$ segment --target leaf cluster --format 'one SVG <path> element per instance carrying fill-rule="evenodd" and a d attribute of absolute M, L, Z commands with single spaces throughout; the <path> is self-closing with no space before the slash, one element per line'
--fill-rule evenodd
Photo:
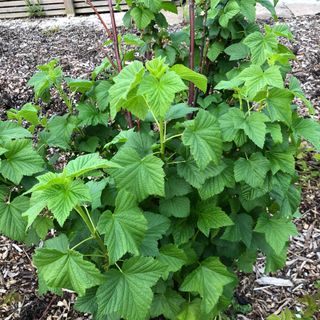
<path fill-rule="evenodd" d="M 117 319 L 142 320 L 162 316 L 168 319 L 214 319 L 230 305 L 237 282 L 236 271 L 251 272 L 259 253 L 266 257 L 266 273 L 284 267 L 289 238 L 298 234 L 292 219 L 299 214 L 300 193 L 295 166 L 295 156 L 300 150 L 301 141 L 306 140 L 320 150 L 320 125 L 311 118 L 300 118 L 294 100 L 299 99 L 312 111 L 312 106 L 305 97 L 296 78 L 287 76 L 293 54 L 279 42 L 279 37 L 293 37 L 287 27 L 281 24 L 259 31 L 254 21 L 256 1 L 197 1 L 196 70 L 187 68 L 185 57 L 174 45 L 174 37 L 180 46 L 187 37 L 185 30 L 169 35 L 169 44 L 176 52 L 171 62 L 166 54 L 156 51 L 168 48 L 160 43 L 146 40 L 148 35 L 160 27 L 161 9 L 174 11 L 172 5 L 164 1 L 126 1 L 130 7 L 127 16 L 143 31 L 140 37 L 127 34 L 119 38 L 120 42 L 135 47 L 135 52 L 156 54 L 154 59 L 134 59 L 122 50 L 121 57 L 124 68 L 117 74 L 107 58 L 92 72 L 91 79 L 70 79 L 64 76 L 56 59 L 41 67 L 28 83 L 35 91 L 35 103 L 50 101 L 51 93 L 56 92 L 64 102 L 68 111 L 62 115 L 43 116 L 37 104 L 27 104 L 20 111 L 9 110 L 8 121 L 0 122 L 0 232 L 16 240 L 36 245 L 43 239 L 44 245 L 36 250 L 33 260 L 39 274 L 39 292 L 73 290 L 78 294 L 76 309 L 93 314 L 95 319 Z M 188 82 L 192 82 L 197 88 L 194 107 L 187 106 Z M 72 155 L 62 169 L 57 166 L 58 156 L 66 151 Z M 131 111 L 135 128 L 128 128 L 125 111 Z M 57 237 L 47 239 L 47 232 L 53 228 Z M 258 1 L 266 6 L 274 13 L 274 7 L 267 1 Z M 47 153 L 52 148 L 58 152 L 54 155 Z"/>

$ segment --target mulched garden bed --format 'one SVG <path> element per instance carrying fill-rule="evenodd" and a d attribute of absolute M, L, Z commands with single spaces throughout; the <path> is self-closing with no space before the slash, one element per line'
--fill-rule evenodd
<path fill-rule="evenodd" d="M 6 109 L 17 108 L 32 100 L 32 91 L 27 87 L 26 83 L 36 70 L 37 65 L 45 63 L 54 58 L 59 58 L 67 76 L 88 78 L 91 71 L 105 56 L 100 46 L 107 40 L 103 30 L 96 24 L 87 23 L 84 18 L 77 23 L 66 26 L 51 25 L 44 28 L 39 27 L 40 20 L 31 22 L 16 20 L 0 24 L 0 117 L 3 117 Z M 292 285 L 285 287 L 270 285 L 259 285 L 256 280 L 263 276 L 263 258 L 259 259 L 254 273 L 249 276 L 242 275 L 237 294 L 240 300 L 252 303 L 253 311 L 244 317 L 240 316 L 239 319 L 265 319 L 271 313 L 289 307 L 297 311 L 302 306 L 297 298 L 315 292 L 314 282 L 320 279 L 320 190 L 319 175 L 313 174 L 320 170 L 319 163 L 309 156 L 306 161 L 310 172 L 301 172 L 300 176 L 303 186 L 303 200 L 301 206 L 302 217 L 296 221 L 300 234 L 292 240 L 289 251 L 287 265 L 283 271 L 273 274 L 273 277 L 290 280 Z M 44 320 L 63 319 L 77 320 L 90 318 L 84 315 L 78 315 L 71 307 L 76 296 L 67 291 L 63 297 L 48 295 L 39 298 L 36 294 L 36 279 L 31 260 L 32 249 L 11 241 L 4 237 L 0 237 L 0 319 Z M 285 19 L 295 33 L 296 41 L 290 46 L 297 55 L 297 59 L 293 64 L 293 73 L 302 83 L 304 89 L 316 108 L 316 118 L 320 116 L 320 16 L 314 16 Z M 50 114 L 64 112 L 64 106 L 54 100 L 45 111 Z"/>

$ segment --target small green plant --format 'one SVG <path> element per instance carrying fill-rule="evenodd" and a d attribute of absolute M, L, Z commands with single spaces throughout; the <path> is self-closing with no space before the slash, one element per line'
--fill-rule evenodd
<path fill-rule="evenodd" d="M 299 299 L 301 303 L 303 306 L 302 310 L 298 312 L 298 311 L 294 312 L 287 309 L 284 311 L 279 315 L 272 315 L 267 318 L 267 320 L 296 320 L 300 319 L 305 320 L 309 320 L 318 319 L 320 316 L 320 298 L 319 281 L 316 285 L 317 291 L 315 294 L 309 295 L 309 294 Z"/>
<path fill-rule="evenodd" d="M 158 45 L 159 38 L 153 33 L 156 42 L 150 41 L 147 30 L 160 27 L 156 18 L 166 2 L 140 0 L 128 2 L 131 8 L 128 15 L 144 29 L 139 38 L 131 33 L 121 36 L 105 27 L 115 50 L 115 60 L 108 56 L 94 70 L 90 79 L 72 79 L 65 77 L 57 59 L 38 67 L 38 72 L 28 81 L 35 93 L 35 103 L 26 105 L 19 111 L 10 111 L 7 116 L 14 121 L 1 121 L 0 126 L 1 185 L 0 194 L 0 232 L 13 239 L 31 244 L 41 244 L 34 253 L 33 261 L 38 270 L 40 294 L 49 291 L 59 293 L 63 289 L 74 290 L 78 295 L 76 309 L 93 314 L 95 319 L 115 319 L 142 320 L 162 316 L 168 319 L 209 320 L 227 318 L 222 312 L 230 306 L 237 281 L 236 270 L 251 272 L 259 251 L 266 255 L 266 272 L 284 267 L 289 238 L 297 234 L 293 220 L 300 202 L 300 194 L 294 160 L 303 138 L 320 149 L 320 125 L 310 118 L 300 118 L 293 100 L 297 97 L 310 107 L 302 92 L 297 79 L 287 75 L 293 54 L 279 42 L 279 37 L 292 38 L 289 28 L 279 23 L 260 32 L 253 22 L 247 23 L 256 2 L 245 5 L 241 0 L 198 2 L 199 8 L 191 7 L 190 38 L 196 38 L 185 45 L 189 48 L 184 59 L 179 53 L 171 62 L 166 54 L 151 58 Z M 58 94 L 67 107 L 64 113 L 48 118 L 42 115 L 37 105 L 38 101 L 49 102 L 52 94 Z M 224 44 L 215 58 L 204 49 L 200 60 L 197 43 L 204 31 L 214 49 L 217 41 Z M 199 9 L 207 4 L 208 24 L 196 24 Z M 56 167 L 57 156 L 64 151 L 69 151 L 70 156 L 62 170 Z M 57 236 L 50 239 L 45 238 L 49 229 L 55 229 Z M 121 43 L 132 46 L 132 54 L 122 50 Z M 190 62 L 195 66 L 193 70 L 186 66 Z M 32 133 L 39 131 L 34 140 Z M 138 50 L 141 58 L 135 59 Z M 29 130 L 21 126 L 28 124 Z"/>
<path fill-rule="evenodd" d="M 42 31 L 44 35 L 49 36 L 51 36 L 59 32 L 60 32 L 60 28 L 57 24 L 56 26 L 53 26 L 49 28 L 45 29 Z"/>
<path fill-rule="evenodd" d="M 27 10 L 29 17 L 43 17 L 45 14 L 42 6 L 40 2 L 40 0 L 25 0 L 26 5 L 27 9 Z"/>

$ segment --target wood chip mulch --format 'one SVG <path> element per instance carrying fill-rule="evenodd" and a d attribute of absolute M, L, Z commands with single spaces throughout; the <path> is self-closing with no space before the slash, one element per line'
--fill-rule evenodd
<path fill-rule="evenodd" d="M 32 100 L 32 91 L 25 85 L 34 72 L 37 65 L 45 63 L 56 57 L 60 59 L 63 68 L 68 76 L 87 78 L 93 69 L 105 57 L 100 45 L 107 40 L 102 29 L 84 23 L 63 28 L 52 26 L 45 29 L 38 28 L 34 23 L 29 27 L 18 19 L 0 26 L 0 117 L 3 118 L 5 110 L 19 107 Z M 260 257 L 252 275 L 241 275 L 238 293 L 240 298 L 251 303 L 253 309 L 251 313 L 238 318 L 254 320 L 264 319 L 272 312 L 280 313 L 286 307 L 299 311 L 302 307 L 298 298 L 315 292 L 315 282 L 320 279 L 320 179 L 319 174 L 320 164 L 311 157 L 305 160 L 310 171 L 300 173 L 303 190 L 303 200 L 301 206 L 302 217 L 296 221 L 300 234 L 291 241 L 286 268 L 272 275 L 263 275 L 264 258 Z M 72 307 L 75 297 L 73 293 L 67 292 L 61 297 L 49 295 L 38 297 L 36 293 L 37 286 L 35 272 L 31 261 L 32 249 L 0 236 L 0 320 L 53 320 L 62 319 L 79 320 L 90 319 L 90 316 L 76 314 Z M 309 16 L 307 17 L 291 18 L 285 20 L 293 30 L 296 40 L 291 46 L 298 58 L 293 63 L 293 73 L 302 82 L 303 88 L 316 108 L 316 118 L 320 116 L 320 16 Z M 62 113 L 64 106 L 54 101 L 45 112 L 52 113 Z M 272 284 L 268 284 L 269 279 L 264 276 L 272 277 Z M 301 113 L 307 112 L 302 108 Z"/>

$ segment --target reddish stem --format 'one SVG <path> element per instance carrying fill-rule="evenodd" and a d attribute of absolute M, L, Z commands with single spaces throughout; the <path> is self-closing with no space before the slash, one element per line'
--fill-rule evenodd
<path fill-rule="evenodd" d="M 204 10 L 203 24 L 202 37 L 202 41 L 200 49 L 200 60 L 199 73 L 203 75 L 203 71 L 204 65 L 206 61 L 207 54 L 209 43 L 209 39 L 206 39 L 206 28 L 208 9 L 208 1 L 205 1 Z M 196 105 L 196 102 L 199 94 L 199 90 L 197 87 L 195 90 L 195 93 L 193 105 Z"/>
<path fill-rule="evenodd" d="M 93 4 L 91 0 L 86 0 L 86 2 L 92 9 L 95 13 L 106 31 L 108 38 L 112 39 L 113 37 L 112 33 L 108 27 L 100 14 L 96 8 Z M 107 58 L 115 70 L 117 68 L 112 59 L 107 52 L 108 51 L 103 50 Z"/>
<path fill-rule="evenodd" d="M 193 0 L 189 0 L 189 9 L 190 29 L 190 38 L 189 59 L 189 68 L 194 71 L 194 61 L 195 41 L 195 1 Z M 193 107 L 195 91 L 195 87 L 193 83 L 191 81 L 189 84 L 189 95 L 188 104 Z"/>
<path fill-rule="evenodd" d="M 93 4 L 91 0 L 86 0 L 87 4 L 90 5 L 90 6 L 95 13 L 105 29 L 109 38 L 111 39 L 112 37 L 112 33 L 106 24 L 102 17 Z"/>
<path fill-rule="evenodd" d="M 122 66 L 119 48 L 118 35 L 116 22 L 114 13 L 112 0 L 108 0 L 108 3 L 111 20 L 112 27 L 113 33 L 113 38 L 115 55 L 118 67 L 118 71 L 121 72 L 122 68 Z M 130 112 L 127 112 L 127 118 L 128 126 L 129 128 L 133 128 L 133 124 L 132 115 Z"/>
<path fill-rule="evenodd" d="M 109 9 L 111 20 L 112 27 L 113 33 L 113 38 L 115 54 L 119 73 L 122 69 L 122 65 L 120 55 L 118 39 L 117 25 L 116 24 L 115 17 L 114 13 L 112 0 L 108 0 Z"/>

